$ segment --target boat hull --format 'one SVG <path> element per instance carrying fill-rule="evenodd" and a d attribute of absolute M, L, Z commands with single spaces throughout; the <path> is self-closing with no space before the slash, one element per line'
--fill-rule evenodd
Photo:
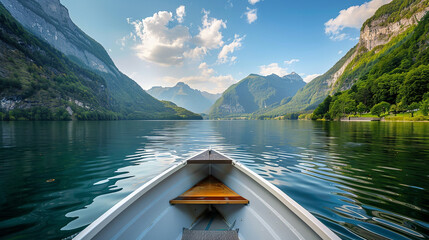
<path fill-rule="evenodd" d="M 312 215 L 280 190 L 258 175 L 236 161 L 232 161 L 228 164 L 203 163 L 193 164 L 183 161 L 167 170 L 138 189 L 120 202 L 81 232 L 74 239 L 181 239 L 183 230 L 192 226 L 205 211 L 215 208 L 225 219 L 229 226 L 239 229 L 238 234 L 240 239 L 340 239 Z M 237 193 L 249 200 L 249 205 L 210 205 L 206 204 L 184 205 L 172 205 L 168 202 L 181 194 L 211 174 Z"/>

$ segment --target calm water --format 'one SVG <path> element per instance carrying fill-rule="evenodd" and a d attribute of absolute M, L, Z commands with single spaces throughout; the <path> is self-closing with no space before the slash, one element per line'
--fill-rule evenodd
<path fill-rule="evenodd" d="M 0 122 L 0 239 L 59 239 L 68 238 L 80 231 L 121 199 L 172 164 L 209 147 L 222 152 L 240 161 L 280 188 L 344 239 L 424 239 L 429 237 L 429 123 L 385 123 L 381 122 L 353 123 L 297 121 L 114 121 L 110 122 Z"/>

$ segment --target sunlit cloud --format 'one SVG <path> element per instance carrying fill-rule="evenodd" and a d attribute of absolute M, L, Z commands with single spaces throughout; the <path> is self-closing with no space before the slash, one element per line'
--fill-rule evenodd
<path fill-rule="evenodd" d="M 271 75 L 271 74 L 275 74 L 282 77 L 283 76 L 287 74 L 287 69 L 279 66 L 278 63 L 272 63 L 268 65 L 263 65 L 259 67 L 260 69 L 260 74 L 264 76 Z"/>
<path fill-rule="evenodd" d="M 257 19 L 257 9 L 251 9 L 247 7 L 247 11 L 245 13 L 247 20 L 248 23 L 250 24 L 256 21 Z"/>
<path fill-rule="evenodd" d="M 352 6 L 346 9 L 341 10 L 336 18 L 331 19 L 325 23 L 325 33 L 333 40 L 343 40 L 348 38 L 348 35 L 341 31 L 346 28 L 351 28 L 360 29 L 363 23 L 370 17 L 374 14 L 379 7 L 388 3 L 393 0 L 372 0 L 361 5 Z"/>

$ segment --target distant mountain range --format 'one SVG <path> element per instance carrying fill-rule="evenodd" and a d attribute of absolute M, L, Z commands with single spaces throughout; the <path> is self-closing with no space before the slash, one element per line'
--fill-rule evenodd
<path fill-rule="evenodd" d="M 201 116 L 177 107 L 173 104 L 159 101 L 148 94 L 135 82 L 119 71 L 103 47 L 83 32 L 71 21 L 67 9 L 57 0 L 0 0 L 1 19 L 0 19 L 2 54 L 0 58 L 0 92 L 2 116 L 19 116 L 24 119 L 31 119 L 37 118 L 31 115 L 20 116 L 22 112 L 36 112 L 43 108 L 45 113 L 65 112 L 69 114 L 68 118 L 87 119 L 109 119 L 113 118 L 128 119 L 174 119 L 201 118 Z M 39 113 L 38 118 L 44 118 Z"/>
<path fill-rule="evenodd" d="M 215 103 L 210 110 L 209 114 L 210 118 L 219 118 L 243 116 L 253 114 L 261 115 L 265 112 L 278 106 L 286 104 L 295 94 L 299 89 L 305 86 L 305 83 L 299 75 L 295 73 L 291 73 L 291 74 L 281 77 L 274 74 L 266 76 L 262 76 L 255 74 L 251 74 L 237 83 L 229 87 Z"/>
<path fill-rule="evenodd" d="M 157 99 L 170 101 L 193 112 L 199 113 L 203 113 L 207 112 L 212 105 L 222 94 L 213 94 L 195 89 L 192 88 L 186 84 L 182 82 L 178 82 L 174 87 L 153 87 L 146 91 L 151 95 Z"/>
<path fill-rule="evenodd" d="M 420 32 L 416 32 L 416 27 L 429 10 L 429 0 L 394 0 L 379 8 L 374 15 L 365 22 L 362 27 L 358 44 L 354 47 L 330 69 L 324 74 L 316 78 L 301 89 L 297 93 L 288 103 L 266 112 L 268 116 L 277 116 L 295 112 L 302 112 L 314 110 L 329 94 L 333 95 L 337 92 L 351 89 L 356 83 L 368 85 L 361 91 L 368 91 L 364 94 L 369 98 L 373 97 L 372 91 L 377 92 L 377 89 L 392 85 L 392 89 L 385 89 L 384 95 L 398 95 L 399 87 L 404 84 L 405 75 L 401 76 L 401 84 L 392 84 L 388 82 L 379 83 L 375 81 L 381 77 L 380 73 L 392 75 L 391 82 L 399 78 L 394 74 L 404 74 L 412 69 L 429 63 L 425 60 L 428 56 L 427 40 L 423 36 L 428 32 L 422 27 L 418 28 Z M 410 44 L 418 44 L 398 54 L 397 49 L 408 46 Z M 372 105 L 372 101 L 364 100 L 365 104 Z M 409 40 L 418 36 L 422 38 L 419 40 Z"/>

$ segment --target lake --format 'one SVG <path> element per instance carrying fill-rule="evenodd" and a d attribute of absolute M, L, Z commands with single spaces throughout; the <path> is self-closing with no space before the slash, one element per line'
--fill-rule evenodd
<path fill-rule="evenodd" d="M 123 198 L 174 163 L 211 147 L 241 162 L 278 187 L 313 214 L 343 239 L 429 239 L 429 123 L 275 121 L 118 121 L 86 122 L 81 121 L 59 122 L 0 122 L 0 239 L 69 239 Z"/>

